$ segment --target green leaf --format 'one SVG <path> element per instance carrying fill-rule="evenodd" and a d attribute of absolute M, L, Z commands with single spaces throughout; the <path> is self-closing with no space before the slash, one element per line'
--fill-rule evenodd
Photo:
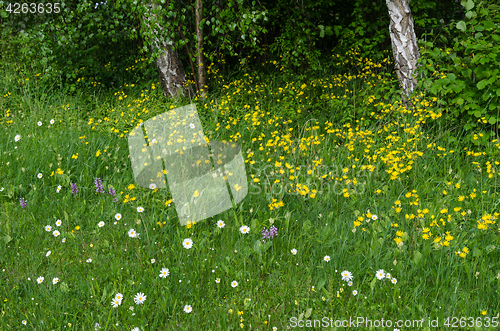
<path fill-rule="evenodd" d="M 487 79 L 484 79 L 479 82 L 477 84 L 478 89 L 480 90 L 484 89 L 484 87 L 488 84 Z"/>
<path fill-rule="evenodd" d="M 320 37 L 323 38 L 324 38 L 325 33 L 324 28 L 324 26 L 323 25 L 319 25 L 318 27 L 320 30 Z"/>
<path fill-rule="evenodd" d="M 11 236 L 7 234 L 3 239 L 5 242 L 5 244 L 8 244 L 12 239 L 12 237 Z"/>
<path fill-rule="evenodd" d="M 325 285 L 326 281 L 325 279 L 321 279 L 316 288 L 317 291 L 320 291 L 323 287 Z"/>
<path fill-rule="evenodd" d="M 472 72 L 472 70 L 470 69 L 466 69 L 462 71 L 462 75 L 465 77 L 469 77 L 468 78 L 471 76 Z"/>
<path fill-rule="evenodd" d="M 494 29 L 495 27 L 495 26 L 494 22 L 490 21 L 483 21 L 482 23 L 485 29 L 487 30 Z"/>
<path fill-rule="evenodd" d="M 306 311 L 304 316 L 306 319 L 310 317 L 312 312 L 312 308 L 308 308 Z"/>
<path fill-rule="evenodd" d="M 466 10 L 466 11 L 470 11 L 474 6 L 474 2 L 472 0 L 468 0 L 466 1 L 462 0 L 461 2 L 462 6 L 464 6 Z"/>
<path fill-rule="evenodd" d="M 330 291 L 329 293 L 327 289 L 323 287 L 322 290 L 323 293 L 327 299 L 330 299 L 331 298 L 331 294 Z"/>
<path fill-rule="evenodd" d="M 456 25 L 457 29 L 461 30 L 463 32 L 467 31 L 466 30 L 466 25 L 464 21 L 459 21 Z"/>
<path fill-rule="evenodd" d="M 418 266 L 418 264 L 422 256 L 422 255 L 419 251 L 415 251 L 413 261 L 416 266 Z"/>
<path fill-rule="evenodd" d="M 373 292 L 375 285 L 375 284 L 377 280 L 377 279 L 378 278 L 374 277 L 370 284 L 370 287 Z"/>
<path fill-rule="evenodd" d="M 493 125 L 497 123 L 497 118 L 495 116 L 491 116 L 488 121 L 489 123 L 489 124 Z"/>

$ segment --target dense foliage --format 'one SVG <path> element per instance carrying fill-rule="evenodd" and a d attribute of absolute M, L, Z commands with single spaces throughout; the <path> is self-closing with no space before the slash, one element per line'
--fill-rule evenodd
<path fill-rule="evenodd" d="M 274 1 L 255 1 L 231 0 L 227 1 L 204 1 L 204 50 L 208 70 L 229 74 L 237 73 L 240 68 L 260 68 L 261 62 L 268 63 L 271 71 L 276 67 L 305 76 L 326 71 L 332 65 L 331 54 L 339 54 L 338 61 L 350 64 L 335 68 L 339 70 L 361 70 L 363 64 L 349 61 L 349 49 L 355 49 L 363 58 L 380 61 L 391 56 L 387 51 L 391 46 L 388 30 L 389 20 L 385 1 L 356 0 L 351 2 L 315 0 L 307 1 L 286 0 Z M 61 13 L 15 14 L 6 11 L 8 2 L 1 0 L 2 40 L 1 65 L 12 66 L 25 75 L 40 74 L 43 79 L 40 84 L 46 88 L 57 88 L 67 93 L 85 90 L 89 94 L 123 85 L 127 82 L 150 83 L 158 79 L 153 60 L 158 53 L 151 53 L 148 46 L 155 34 L 144 29 L 142 22 L 145 11 L 144 2 L 129 0 L 112 0 L 98 3 L 86 0 L 61 2 Z M 441 2 L 418 0 L 411 3 L 417 37 L 422 48 L 421 90 L 438 96 L 447 120 L 452 118 L 461 122 L 471 138 L 478 129 L 483 134 L 480 142 L 485 143 L 496 128 L 498 117 L 498 73 L 491 67 L 498 59 L 498 28 L 499 16 L 497 6 L 482 2 L 475 6 L 473 0 L 464 1 L 448 0 Z M 164 17 L 163 37 L 171 42 L 180 55 L 188 76 L 188 83 L 194 83 L 196 48 L 194 1 L 163 1 L 158 1 L 158 9 Z M 393 68 L 386 62 L 385 73 Z"/>
<path fill-rule="evenodd" d="M 465 11 L 464 19 L 444 27 L 444 33 L 427 34 L 421 44 L 424 48 L 422 52 L 421 71 L 427 79 L 421 79 L 421 86 L 439 98 L 439 103 L 443 108 L 447 115 L 446 119 L 454 125 L 456 121 L 463 123 L 465 130 L 468 134 L 466 138 L 473 141 L 477 144 L 485 144 L 492 139 L 498 137 L 498 123 L 500 119 L 500 65 L 500 6 L 483 2 L 476 3 L 472 0 L 462 1 Z"/>

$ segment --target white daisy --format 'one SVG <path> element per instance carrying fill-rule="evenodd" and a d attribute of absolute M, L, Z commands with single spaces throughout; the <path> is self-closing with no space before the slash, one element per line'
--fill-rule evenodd
<path fill-rule="evenodd" d="M 193 246 L 193 241 L 189 238 L 185 239 L 184 238 L 183 244 L 184 248 L 189 249 Z"/>
<path fill-rule="evenodd" d="M 18 142 L 21 138 L 21 136 L 20 135 L 16 135 L 14 140 L 16 141 L 14 142 Z"/>
<path fill-rule="evenodd" d="M 386 273 L 385 277 L 389 279 L 391 279 L 391 274 L 390 273 Z"/>
<path fill-rule="evenodd" d="M 92 261 L 92 259 L 90 258 L 86 260 L 87 263 L 91 263 Z"/>
<path fill-rule="evenodd" d="M 195 128 L 195 124 L 194 123 L 190 123 L 190 128 L 193 129 Z"/>
<path fill-rule="evenodd" d="M 27 321 L 25 320 L 23 320 L 22 323 L 23 325 L 27 325 Z"/>
<path fill-rule="evenodd" d="M 155 259 L 151 259 L 151 263 L 155 263 Z"/>
<path fill-rule="evenodd" d="M 52 118 L 50 121 L 50 124 L 54 124 L 55 122 L 54 118 L 53 120 Z"/>
<path fill-rule="evenodd" d="M 137 234 L 135 230 L 134 229 L 130 229 L 128 232 L 129 237 L 134 238 L 138 235 Z"/>
<path fill-rule="evenodd" d="M 351 282 L 350 280 L 348 283 L 348 286 L 352 286 L 353 284 L 352 280 Z"/>
<path fill-rule="evenodd" d="M 59 184 L 56 191 L 56 193 L 59 193 L 62 188 L 61 184 L 60 186 Z"/>
<path fill-rule="evenodd" d="M 327 255 L 324 257 L 324 261 L 327 262 L 329 262 L 331 258 L 329 258 L 331 257 Z"/>
<path fill-rule="evenodd" d="M 217 226 L 220 228 L 224 228 L 225 224 L 224 221 L 220 220 L 217 222 Z"/>
<path fill-rule="evenodd" d="M 355 290 L 352 292 L 355 297 L 358 293 L 358 292 L 359 291 Z"/>
<path fill-rule="evenodd" d="M 40 121 L 38 121 L 37 124 L 38 126 L 42 126 L 42 122 Z"/>
<path fill-rule="evenodd" d="M 342 276 L 342 280 L 345 281 L 350 281 L 353 277 L 351 272 L 347 271 L 343 271 L 341 274 Z"/>
<path fill-rule="evenodd" d="M 66 242 L 66 238 L 63 238 L 62 241 L 64 244 Z"/>
<path fill-rule="evenodd" d="M 55 279 L 54 277 L 52 281 L 54 285 L 58 283 L 60 280 L 60 279 L 56 277 Z"/>
<path fill-rule="evenodd" d="M 137 212 L 142 213 L 144 210 L 144 208 L 140 206 L 138 207 L 137 208 Z"/>
<path fill-rule="evenodd" d="M 383 269 L 381 269 L 376 272 L 376 277 L 380 280 L 384 278 L 385 277 L 385 273 Z"/>
<path fill-rule="evenodd" d="M 51 255 L 51 251 L 49 251 L 51 250 L 47 251 L 46 256 L 47 257 Z"/>
<path fill-rule="evenodd" d="M 0 192 L 4 191 L 4 187 L 1 187 L 0 190 Z"/>
<path fill-rule="evenodd" d="M 56 237 L 60 235 L 60 232 L 58 230 L 54 230 L 56 231 L 53 231 L 53 235 Z"/>
<path fill-rule="evenodd" d="M 397 279 L 396 278 L 392 278 L 391 281 L 394 285 L 395 284 L 397 283 Z"/>
<path fill-rule="evenodd" d="M 159 277 L 163 278 L 167 278 L 165 277 L 169 276 L 170 273 L 168 268 L 162 268 L 161 272 L 159 276 Z"/>
<path fill-rule="evenodd" d="M 123 216 L 119 213 L 117 213 L 116 215 L 115 213 L 115 218 L 116 220 L 120 220 L 122 217 Z"/>
<path fill-rule="evenodd" d="M 58 227 L 62 225 L 62 221 L 59 219 L 58 219 L 55 224 L 57 225 L 55 226 L 59 226 Z"/>
<path fill-rule="evenodd" d="M 114 299 L 121 301 L 119 302 L 121 303 L 124 297 L 123 294 L 119 293 L 116 294 Z"/>
<path fill-rule="evenodd" d="M 295 248 L 291 250 L 291 253 L 294 255 L 298 254 L 297 253 L 297 248 L 296 250 Z"/>
<path fill-rule="evenodd" d="M 377 220 L 378 218 L 378 216 L 374 214 L 374 216 L 373 214 L 371 218 L 373 219 L 371 220 Z"/>
<path fill-rule="evenodd" d="M 216 278 L 215 282 L 218 283 L 220 283 L 220 278 Z"/>
<path fill-rule="evenodd" d="M 246 234 L 249 233 L 250 229 L 248 226 L 244 225 L 239 228 L 241 229 L 239 229 L 242 234 Z"/>
<path fill-rule="evenodd" d="M 102 227 L 106 224 L 102 221 L 100 221 L 98 224 L 99 227 Z"/>
<path fill-rule="evenodd" d="M 136 327 L 131 330 L 132 331 L 140 331 L 139 327 Z"/>
<path fill-rule="evenodd" d="M 38 285 L 39 284 L 40 284 L 44 281 L 44 277 L 41 276 L 37 278 Z"/>
<path fill-rule="evenodd" d="M 119 306 L 120 304 L 121 306 L 121 301 L 116 299 L 117 298 L 113 299 L 111 303 L 113 308 L 115 308 Z"/>
<path fill-rule="evenodd" d="M 48 232 L 49 232 L 53 229 L 52 228 L 50 225 L 46 225 L 48 226 L 45 226 L 45 230 Z"/>
<path fill-rule="evenodd" d="M 152 190 L 156 189 L 156 184 L 155 183 L 151 183 L 149 186 L 150 189 Z"/>
<path fill-rule="evenodd" d="M 134 302 L 137 304 L 143 304 L 146 299 L 146 295 L 145 297 L 144 293 L 137 293 L 135 297 L 134 298 Z"/>
<path fill-rule="evenodd" d="M 236 281 L 232 281 L 231 284 L 232 287 L 234 288 L 238 286 L 238 282 Z"/>
<path fill-rule="evenodd" d="M 185 305 L 184 308 L 184 312 L 188 313 L 192 312 L 192 308 L 191 305 Z"/>
<path fill-rule="evenodd" d="M 43 177 L 42 173 L 38 173 L 37 177 L 40 179 Z"/>

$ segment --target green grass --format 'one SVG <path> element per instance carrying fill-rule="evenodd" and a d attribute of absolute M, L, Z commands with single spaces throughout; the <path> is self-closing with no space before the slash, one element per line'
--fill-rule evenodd
<path fill-rule="evenodd" d="M 12 73 L 1 82 L 0 153 L 0 274 L 1 329 L 13 330 L 93 330 L 97 322 L 103 330 L 241 330 L 285 330 L 295 316 L 307 320 L 363 318 L 374 320 L 425 320 L 424 327 L 437 318 L 441 329 L 447 317 L 472 317 L 492 322 L 498 317 L 500 284 L 498 207 L 499 201 L 499 144 L 495 141 L 483 148 L 460 143 L 460 132 L 447 126 L 435 101 L 419 97 L 414 117 L 396 104 L 397 94 L 388 92 L 397 82 L 365 64 L 374 77 L 361 70 L 343 75 L 334 70 L 324 77 L 306 79 L 275 72 L 237 77 L 230 82 L 212 73 L 209 99 L 167 100 L 158 91 L 159 84 L 138 87 L 129 85 L 108 95 L 89 96 L 82 92 L 73 98 L 39 87 L 36 76 L 24 82 Z M 128 156 L 127 134 L 142 120 L 195 101 L 207 137 L 211 140 L 232 140 L 242 145 L 250 191 L 244 200 L 234 208 L 189 227 L 181 227 L 168 190 L 150 190 L 136 186 Z M 261 230 L 276 226 L 279 234 L 264 244 Z M 118 292 L 125 296 L 120 306 L 112 309 L 112 300 Z M 133 299 L 139 291 L 147 295 L 144 304 L 136 305 Z M 353 274 L 352 287 L 340 275 L 345 269 Z M 100 178 L 107 193 L 96 193 L 95 178 Z M 380 268 L 392 276 L 378 281 L 376 273 Z M 141 236 L 132 239 L 126 234 L 133 227 Z M 190 237 L 194 246 L 186 250 L 181 243 Z M 159 277 L 162 267 L 171 271 L 167 278 Z M 73 195 L 70 183 L 76 183 L 80 191 Z M 250 226 L 249 234 L 239 232 L 242 225 Z M 192 305 L 192 313 L 184 313 L 184 305 Z M 27 208 L 20 206 L 20 198 L 27 200 Z M 117 191 L 116 198 L 108 193 L 111 187 Z M 225 223 L 224 229 L 217 226 L 218 219 Z M 361 329 L 376 330 L 362 324 Z"/>

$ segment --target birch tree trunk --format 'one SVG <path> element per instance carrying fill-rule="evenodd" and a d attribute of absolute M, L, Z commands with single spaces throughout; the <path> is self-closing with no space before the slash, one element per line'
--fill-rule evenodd
<path fill-rule="evenodd" d="M 185 71 L 176 51 L 172 47 L 172 41 L 164 39 L 163 26 L 162 27 L 163 19 L 157 10 L 157 6 L 154 0 L 151 0 L 145 5 L 146 9 L 143 20 L 146 39 L 149 43 L 150 48 L 153 53 L 159 52 L 159 56 L 156 58 L 155 63 L 158 71 L 163 92 L 165 96 L 176 97 L 179 93 L 185 95 L 187 88 L 183 85 L 185 82 Z"/>
<path fill-rule="evenodd" d="M 408 110 L 410 107 L 408 98 L 417 85 L 417 80 L 415 76 L 416 72 L 417 62 L 420 56 L 417 44 L 416 36 L 414 30 L 414 24 L 409 5 L 409 0 L 386 0 L 390 18 L 390 24 L 389 28 L 395 64 L 395 68 L 401 87 L 403 91 L 402 98 L 403 103 Z"/>
<path fill-rule="evenodd" d="M 203 16 L 203 0 L 196 0 L 196 25 L 197 47 L 197 53 L 198 53 L 196 58 L 197 62 L 198 85 L 200 94 L 204 98 L 206 95 L 206 88 L 207 84 L 206 79 L 205 61 L 203 53 L 203 37 L 204 39 L 203 31 L 203 27 L 201 23 Z"/>

